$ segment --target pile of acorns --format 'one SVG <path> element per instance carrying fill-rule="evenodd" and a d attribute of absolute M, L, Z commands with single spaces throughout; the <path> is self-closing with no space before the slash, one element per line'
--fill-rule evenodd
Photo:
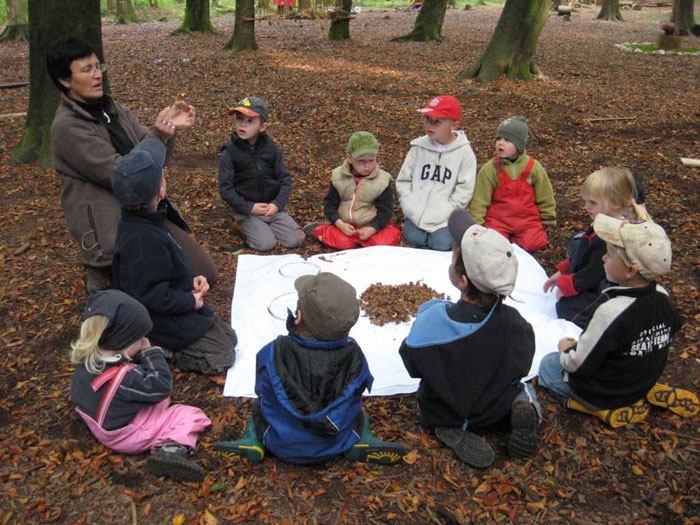
<path fill-rule="evenodd" d="M 394 285 L 387 285 L 376 283 L 369 286 L 360 297 L 362 308 L 366 312 L 372 323 L 381 326 L 389 322 L 403 322 L 408 321 L 415 316 L 420 305 L 433 299 L 444 299 L 445 295 L 429 287 L 423 283 L 417 283 L 409 282 L 408 284 Z"/>

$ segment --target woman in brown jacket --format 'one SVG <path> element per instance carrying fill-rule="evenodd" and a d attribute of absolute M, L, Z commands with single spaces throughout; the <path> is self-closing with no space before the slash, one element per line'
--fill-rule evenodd
<path fill-rule="evenodd" d="M 51 134 L 54 168 L 63 181 L 61 199 L 64 212 L 71 234 L 80 244 L 83 262 L 87 271 L 87 292 L 110 287 L 112 257 L 121 208 L 112 191 L 111 181 L 113 166 L 138 143 L 147 138 L 158 138 L 166 144 L 169 154 L 173 147 L 176 128 L 193 126 L 195 119 L 195 109 L 182 101 L 162 110 L 151 128 L 145 126 L 125 107 L 103 92 L 102 80 L 105 64 L 100 63 L 94 50 L 86 41 L 67 36 L 55 41 L 49 46 L 47 57 L 48 72 L 56 86 L 61 90 L 61 100 L 52 125 Z M 207 252 L 190 236 L 188 228 L 177 209 L 167 202 L 168 210 L 166 222 L 172 235 L 185 252 L 196 275 L 204 275 L 210 284 L 216 281 L 217 269 Z"/>

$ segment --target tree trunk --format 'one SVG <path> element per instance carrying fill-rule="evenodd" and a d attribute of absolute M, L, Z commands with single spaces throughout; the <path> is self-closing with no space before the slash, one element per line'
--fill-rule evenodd
<path fill-rule="evenodd" d="M 675 25 L 675 35 L 688 35 L 692 33 L 695 25 L 694 14 L 694 0 L 674 0 L 671 20 Z"/>
<path fill-rule="evenodd" d="M 472 68 L 463 70 L 459 75 L 460 78 L 475 78 L 480 82 L 487 82 L 495 80 L 504 74 L 509 78 L 515 78 L 530 80 L 540 73 L 533 60 L 539 36 L 547 20 L 550 0 L 507 0 L 486 51 Z"/>
<path fill-rule="evenodd" d="M 185 15 L 182 25 L 179 28 L 172 32 L 172 34 L 195 31 L 207 33 L 212 33 L 216 32 L 210 20 L 210 9 L 209 0 L 186 0 Z"/>
<path fill-rule="evenodd" d="M 236 0 L 236 4 L 234 28 L 232 37 L 224 48 L 229 49 L 235 52 L 248 49 L 253 50 L 257 50 L 258 46 L 255 39 L 255 0 Z"/>
<path fill-rule="evenodd" d="M 603 0 L 602 3 L 601 9 L 599 13 L 596 18 L 606 20 L 622 20 L 621 12 L 620 11 L 619 0 Z"/>
<path fill-rule="evenodd" d="M 441 31 L 447 6 L 447 0 L 424 0 L 415 22 L 412 32 L 406 35 L 392 39 L 394 41 L 441 41 Z"/>
<path fill-rule="evenodd" d="M 137 22 L 139 21 L 133 7 L 132 0 L 116 0 L 117 8 L 117 23 L 122 24 L 126 24 L 130 22 Z"/>
<path fill-rule="evenodd" d="M 149 4 L 151 7 L 158 8 L 158 0 L 149 0 Z"/>
<path fill-rule="evenodd" d="M 298 12 L 307 11 L 311 9 L 311 0 L 299 0 L 298 3 Z"/>
<path fill-rule="evenodd" d="M 29 32 L 26 0 L 6 0 L 7 12 L 7 24 L 4 30 L 0 36 L 0 42 L 11 40 L 17 40 L 26 41 L 29 35 Z"/>
<path fill-rule="evenodd" d="M 110 13 L 114 13 L 115 11 L 115 0 L 107 0 L 107 12 Z"/>
<path fill-rule="evenodd" d="M 350 39 L 350 22 L 352 7 L 352 0 L 336 0 L 335 9 L 332 15 L 328 38 L 331 40 L 346 40 Z"/>
<path fill-rule="evenodd" d="M 12 164 L 24 164 L 37 161 L 40 167 L 52 166 L 52 157 L 50 139 L 50 129 L 59 100 L 59 90 L 55 87 L 48 74 L 46 64 L 46 50 L 49 43 L 58 38 L 70 35 L 85 39 L 96 49 L 99 60 L 103 60 L 100 11 L 100 2 L 93 0 L 72 0 L 70 10 L 66 9 L 64 3 L 51 0 L 28 0 L 29 22 L 29 50 L 30 88 L 29 105 L 22 136 L 17 146 L 9 156 Z"/>

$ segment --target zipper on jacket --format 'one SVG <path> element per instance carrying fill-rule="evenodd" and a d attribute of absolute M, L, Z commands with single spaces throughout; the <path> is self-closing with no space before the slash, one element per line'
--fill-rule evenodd
<path fill-rule="evenodd" d="M 99 241 L 97 233 L 96 223 L 95 223 L 91 205 L 88 204 L 87 207 L 88 220 L 92 230 L 84 233 L 81 239 L 81 246 L 84 250 L 88 251 L 93 249 L 99 246 Z M 92 246 L 88 247 L 85 246 L 85 239 L 87 235 L 93 233 L 95 241 Z"/>
<path fill-rule="evenodd" d="M 360 184 L 365 181 L 364 180 L 363 178 L 361 181 L 356 183 L 356 188 L 353 194 L 350 205 L 350 212 L 349 210 L 350 219 L 353 224 L 355 223 L 354 216 L 354 211 L 357 200 L 356 198 L 359 191 Z"/>

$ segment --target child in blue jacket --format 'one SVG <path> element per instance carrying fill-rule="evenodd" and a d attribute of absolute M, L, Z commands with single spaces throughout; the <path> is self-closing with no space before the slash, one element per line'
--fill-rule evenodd
<path fill-rule="evenodd" d="M 221 455 L 245 458 L 252 463 L 262 461 L 267 450 L 286 462 L 300 464 L 321 463 L 343 453 L 348 460 L 388 464 L 399 462 L 405 452 L 400 445 L 378 440 L 371 435 L 368 416 L 363 412 L 361 396 L 365 389 L 371 389 L 373 379 L 359 344 L 347 335 L 359 316 L 359 304 L 354 287 L 332 273 L 321 273 L 315 276 L 301 276 L 295 282 L 298 298 L 296 318 L 290 312 L 287 324 L 289 335 L 280 336 L 260 350 L 257 355 L 255 391 L 258 397 L 255 401 L 252 417 L 242 440 L 214 443 L 214 450 Z"/>

